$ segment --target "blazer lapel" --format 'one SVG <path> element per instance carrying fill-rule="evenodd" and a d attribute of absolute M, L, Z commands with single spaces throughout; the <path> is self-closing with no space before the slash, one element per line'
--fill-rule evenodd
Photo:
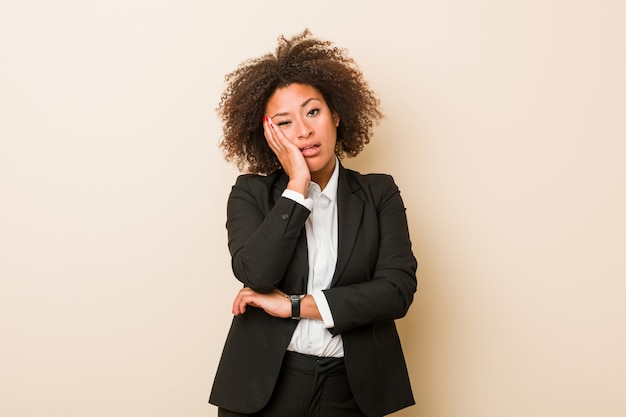
<path fill-rule="evenodd" d="M 332 281 L 331 286 L 335 285 L 349 261 L 350 256 L 354 246 L 363 215 L 364 203 L 355 193 L 361 188 L 355 181 L 351 181 L 350 172 L 340 165 L 337 196 L 338 238 L 337 263 Z"/>

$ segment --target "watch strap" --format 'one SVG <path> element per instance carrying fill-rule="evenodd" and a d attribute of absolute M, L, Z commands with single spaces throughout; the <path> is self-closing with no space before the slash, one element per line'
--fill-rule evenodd
<path fill-rule="evenodd" d="M 292 319 L 298 320 L 300 319 L 301 307 L 301 299 L 305 296 L 303 295 L 287 295 L 291 302 L 291 307 L 292 311 L 291 316 Z"/>

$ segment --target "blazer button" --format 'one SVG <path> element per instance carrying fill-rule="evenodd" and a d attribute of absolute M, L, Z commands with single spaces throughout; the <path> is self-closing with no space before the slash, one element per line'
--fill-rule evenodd
<path fill-rule="evenodd" d="M 281 214 L 283 215 L 281 216 L 283 220 L 287 220 L 289 217 L 290 216 L 286 213 L 283 213 L 285 214 Z"/>

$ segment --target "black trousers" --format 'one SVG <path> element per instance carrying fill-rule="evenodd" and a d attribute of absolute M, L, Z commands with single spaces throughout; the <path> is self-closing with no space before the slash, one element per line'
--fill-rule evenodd
<path fill-rule="evenodd" d="M 283 364 L 282 369 L 271 399 L 267 406 L 255 414 L 242 414 L 219 408 L 217 417 L 365 417 L 358 407 L 349 385 L 343 358 L 323 358 L 292 352 L 287 352 Z"/>

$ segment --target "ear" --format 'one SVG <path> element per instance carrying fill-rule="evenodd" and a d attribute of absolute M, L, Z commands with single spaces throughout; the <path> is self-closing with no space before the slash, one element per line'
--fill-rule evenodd
<path fill-rule="evenodd" d="M 335 122 L 335 126 L 338 127 L 340 122 L 340 118 L 338 114 L 337 113 L 333 111 L 332 114 L 333 121 Z"/>

